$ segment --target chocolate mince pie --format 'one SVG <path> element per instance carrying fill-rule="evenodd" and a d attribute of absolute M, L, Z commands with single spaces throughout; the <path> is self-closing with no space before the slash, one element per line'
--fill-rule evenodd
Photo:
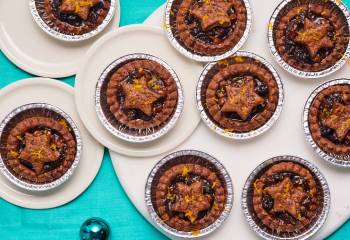
<path fill-rule="evenodd" d="M 223 54 L 234 48 L 241 39 L 247 27 L 247 10 L 243 0 L 174 0 L 172 3 L 170 13 L 170 30 L 181 46 L 193 53 L 205 56 L 214 56 Z"/>
<path fill-rule="evenodd" d="M 309 230 L 318 218 L 323 207 L 324 197 L 319 180 L 314 175 L 307 167 L 296 162 L 288 161 L 278 161 L 270 164 L 260 172 L 251 184 L 248 195 L 248 204 L 254 220 L 259 227 L 268 233 L 280 237 L 294 237 Z"/>
<path fill-rule="evenodd" d="M 155 60 L 138 58 L 133 58 L 124 61 L 113 68 L 108 74 L 101 89 L 101 104 L 104 114 L 113 126 L 113 127 L 126 134 L 136 136 L 144 136 L 156 132 L 166 125 L 172 118 L 178 106 L 179 91 L 175 76 L 164 66 Z"/>
<path fill-rule="evenodd" d="M 163 165 L 156 174 L 152 184 L 151 196 L 153 206 L 158 216 L 162 219 L 165 224 L 178 231 L 190 232 L 195 233 L 213 224 L 220 216 L 225 208 L 227 200 L 227 193 L 226 186 L 221 174 L 216 167 L 203 158 L 192 155 L 185 155 L 176 157 Z"/>
<path fill-rule="evenodd" d="M 273 26 L 273 35 L 274 43 L 278 53 L 284 61 L 294 68 L 306 72 L 318 72 L 327 69 L 331 67 L 341 60 L 349 45 L 349 26 L 346 18 L 343 12 L 333 1 L 315 0 L 292 0 L 280 11 Z"/>
<path fill-rule="evenodd" d="M 12 118 L 5 127 L 0 140 L 0 149 L 1 157 L 7 169 L 17 178 L 22 181 L 33 184 L 44 184 L 53 182 L 63 176 L 70 168 L 75 159 L 77 149 L 76 138 L 68 122 L 60 115 L 50 110 L 37 108 L 23 111 Z"/>
<path fill-rule="evenodd" d="M 240 133 L 245 133 L 259 128 L 265 124 L 273 115 L 277 107 L 279 99 L 279 88 L 276 80 L 272 72 L 262 63 L 252 58 L 238 55 L 218 62 L 211 68 L 205 76 L 203 82 L 201 89 L 201 101 L 207 116 L 218 126 L 227 132 Z"/>
<path fill-rule="evenodd" d="M 349 134 L 350 126 L 350 86 L 346 84 L 342 85 L 336 85 L 330 86 L 321 91 L 315 98 L 310 106 L 308 118 L 309 123 L 309 127 L 312 137 L 318 146 L 324 151 L 329 154 L 332 154 L 340 156 L 348 156 L 350 153 L 350 132 Z"/>
<path fill-rule="evenodd" d="M 111 6 L 111 0 L 36 0 L 35 2 L 37 11 L 44 22 L 52 29 L 63 34 L 70 35 L 82 35 L 86 33 L 90 32 L 96 29 L 104 20 L 108 14 Z"/>

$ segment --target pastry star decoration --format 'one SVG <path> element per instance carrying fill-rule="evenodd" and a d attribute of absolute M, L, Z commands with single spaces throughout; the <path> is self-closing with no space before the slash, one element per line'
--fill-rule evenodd
<path fill-rule="evenodd" d="M 328 127 L 335 130 L 336 132 L 337 137 L 341 140 L 343 140 L 346 136 L 350 129 L 350 106 L 341 104 L 339 103 L 335 103 L 332 109 L 332 113 L 328 118 L 323 121 L 323 124 Z"/>
<path fill-rule="evenodd" d="M 264 102 L 266 100 L 255 93 L 255 83 L 252 77 L 246 76 L 243 83 L 240 87 L 230 86 L 231 85 L 226 86 L 227 100 L 220 111 L 227 112 L 235 112 L 240 116 L 242 120 L 246 120 L 249 116 L 252 110 L 256 107 Z"/>
<path fill-rule="evenodd" d="M 282 212 L 286 212 L 293 216 L 296 220 L 301 218 L 300 212 L 301 208 L 301 203 L 307 195 L 304 190 L 300 187 L 295 187 L 289 177 L 285 177 L 284 180 L 277 184 L 266 188 L 264 191 L 272 197 L 274 201 L 274 205 L 271 211 L 273 213 Z"/>
<path fill-rule="evenodd" d="M 212 197 L 209 195 L 203 195 L 203 183 L 200 181 L 188 185 L 183 183 L 176 183 L 176 187 L 179 193 L 179 197 L 173 206 L 172 210 L 178 212 L 185 213 L 185 216 L 189 219 L 191 223 L 195 222 L 198 216 L 199 212 L 209 209 L 211 204 Z"/>
<path fill-rule="evenodd" d="M 86 20 L 87 20 L 90 12 L 90 8 L 94 7 L 96 5 L 101 1 L 99 0 L 63 0 L 61 5 L 60 7 L 60 11 L 63 13 L 74 13 L 78 15 L 81 19 Z"/>
<path fill-rule="evenodd" d="M 45 163 L 57 161 L 60 155 L 59 151 L 55 151 L 50 148 L 50 135 L 42 132 L 37 131 L 32 134 L 28 133 L 25 134 L 25 147 L 19 156 L 19 158 L 27 161 L 31 163 L 36 174 L 40 174 L 42 171 Z"/>
<path fill-rule="evenodd" d="M 138 109 L 140 110 L 148 116 L 151 116 L 153 112 L 153 103 L 162 97 L 164 97 L 164 94 L 158 93 L 154 91 L 151 90 L 147 85 L 147 81 L 145 76 L 143 76 L 139 79 L 135 79 L 133 83 L 132 84 L 125 81 L 121 83 L 121 86 L 124 92 L 125 96 L 124 107 L 130 109 Z"/>
<path fill-rule="evenodd" d="M 200 6 L 196 5 L 191 11 L 191 13 L 199 19 L 200 19 L 201 24 L 201 28 L 205 31 L 217 26 L 222 26 L 226 27 L 230 25 L 231 21 L 231 19 L 229 15 L 228 16 L 228 12 L 232 6 L 233 5 L 231 0 L 204 0 L 202 6 Z"/>
<path fill-rule="evenodd" d="M 295 42 L 303 45 L 307 48 L 311 58 L 312 58 L 314 61 L 316 57 L 318 52 L 321 48 L 330 48 L 334 46 L 334 42 L 332 41 L 328 35 L 329 30 L 331 26 L 330 25 L 328 21 L 324 20 L 322 20 L 318 23 L 316 23 L 312 21 L 307 18 L 305 18 L 303 30 L 297 33 L 297 35 L 294 39 Z"/>

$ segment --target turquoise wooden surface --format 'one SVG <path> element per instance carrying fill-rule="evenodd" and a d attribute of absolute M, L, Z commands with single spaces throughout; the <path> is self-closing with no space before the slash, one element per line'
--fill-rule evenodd
<path fill-rule="evenodd" d="M 120 184 L 114 172 L 109 154 L 105 151 L 103 163 L 99 173 L 95 180 L 88 190 L 77 199 L 69 204 L 55 209 L 47 210 L 30 210 L 17 207 L 10 204 L 0 199 L 0 239 L 11 240 L 36 240 L 40 239 L 61 240 L 78 239 L 79 228 L 81 223 L 86 219 L 93 216 L 101 217 L 108 221 L 112 229 L 112 240 L 122 239 L 133 240 L 158 240 L 167 239 L 150 225 L 137 211 L 127 197 Z M 121 0 L 121 26 L 134 23 L 140 23 L 159 6 L 166 0 Z M 3 87 L 11 83 L 32 76 L 15 67 L 0 51 L 0 87 Z M 350 239 L 350 220 L 337 231 L 328 240 L 337 240 Z M 63 79 L 67 84 L 74 85 L 74 77 Z M 346 0 L 346 2 L 350 4 L 350 0 Z M 236 236 L 238 240 L 240 236 Z"/>

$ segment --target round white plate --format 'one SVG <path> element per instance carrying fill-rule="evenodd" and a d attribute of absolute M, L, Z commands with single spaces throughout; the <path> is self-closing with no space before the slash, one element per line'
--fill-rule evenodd
<path fill-rule="evenodd" d="M 40 76 L 58 78 L 70 76 L 75 74 L 80 61 L 89 47 L 102 36 L 106 33 L 119 26 L 120 12 L 119 0 L 117 3 L 115 16 L 103 32 L 89 40 L 73 43 L 61 41 L 50 36 L 43 31 L 36 23 L 31 14 L 29 7 L 29 0 L 24 0 L 6 1 L 2 0 L 0 3 L 0 48 L 7 57 L 16 65 L 20 68 L 32 74 Z"/>
<path fill-rule="evenodd" d="M 230 217 L 218 230 L 204 239 L 258 239 L 245 220 L 241 208 L 241 195 L 244 184 L 247 178 L 257 165 L 273 156 L 289 154 L 302 157 L 316 164 L 324 174 L 330 185 L 332 200 L 330 214 L 326 223 L 313 239 L 323 239 L 344 223 L 350 216 L 350 195 L 344 187 L 344 183 L 350 182 L 350 170 L 340 169 L 328 164 L 317 156 L 307 142 L 304 136 L 301 119 L 304 105 L 311 91 L 319 84 L 330 78 L 350 77 L 350 66 L 346 66 L 341 70 L 327 78 L 311 81 L 305 81 L 294 77 L 281 69 L 270 54 L 267 43 L 267 27 L 270 16 L 280 0 L 263 1 L 259 0 L 250 0 L 255 14 L 253 18 L 253 30 L 244 49 L 261 55 L 276 67 L 280 74 L 285 87 L 286 95 L 285 104 L 280 118 L 275 125 L 266 133 L 254 139 L 246 141 L 231 141 L 216 134 L 202 123 L 198 127 L 192 136 L 182 144 L 172 151 L 183 149 L 197 149 L 208 153 L 220 160 L 227 168 L 231 176 L 235 189 L 234 193 L 235 197 L 234 204 Z M 157 156 L 137 159 L 123 156 L 119 154 L 111 152 L 112 160 L 119 179 L 130 199 L 147 220 L 150 220 L 144 200 L 144 192 L 146 180 L 149 173 L 154 166 L 166 153 Z M 163 10 L 159 10 L 146 21 L 149 24 L 160 24 Z M 132 177 L 129 173 L 132 168 Z"/>
<path fill-rule="evenodd" d="M 77 73 L 75 88 L 75 94 L 76 105 L 81 118 L 89 131 L 97 140 L 110 149 L 119 153 L 130 156 L 141 157 L 156 155 L 168 151 L 181 143 L 190 136 L 199 123 L 200 118 L 197 113 L 195 96 L 192 94 L 195 92 L 197 80 L 202 70 L 201 65 L 185 58 L 178 53 L 168 42 L 167 38 L 160 28 L 141 25 L 134 25 L 126 27 L 122 27 L 118 31 L 112 32 L 106 35 L 93 45 L 86 55 L 81 67 Z M 101 74 L 107 66 L 115 60 L 121 57 L 133 53 L 143 53 L 153 55 L 161 59 L 169 64 L 177 74 L 181 82 L 184 92 L 184 109 L 175 127 L 169 133 L 157 140 L 147 143 L 130 143 L 117 138 L 107 131 L 98 118 L 95 108 L 95 102 L 94 100 L 96 84 Z"/>
<path fill-rule="evenodd" d="M 70 115 L 77 125 L 81 133 L 83 144 L 83 148 L 82 157 L 73 175 L 68 181 L 58 188 L 47 192 L 35 193 L 23 190 L 10 183 L 1 173 L 0 176 L 0 197 L 11 203 L 22 207 L 34 209 L 44 209 L 58 207 L 71 201 L 80 195 L 88 187 L 95 177 L 100 167 L 103 158 L 104 148 L 90 136 L 79 118 L 74 105 L 73 88 L 66 84 L 55 80 L 43 78 L 33 78 L 20 81 L 12 84 L 0 90 L 0 119 L 2 120 L 7 114 L 20 105 L 36 102 L 42 102 L 51 104 L 57 106 Z"/>

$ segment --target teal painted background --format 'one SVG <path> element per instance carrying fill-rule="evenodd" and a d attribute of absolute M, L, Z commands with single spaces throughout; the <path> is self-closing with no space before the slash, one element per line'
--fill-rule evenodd
<path fill-rule="evenodd" d="M 78 239 L 78 235 L 80 224 L 86 219 L 93 216 L 102 217 L 108 221 L 112 229 L 112 239 L 143 240 L 160 240 L 167 239 L 150 225 L 137 211 L 127 197 L 120 184 L 114 172 L 108 151 L 105 151 L 103 163 L 99 173 L 95 180 L 88 190 L 77 199 L 69 204 L 65 206 L 50 210 L 33 210 L 23 209 L 12 205 L 0 199 L 0 239 L 9 240 L 36 240 L 40 239 L 59 240 L 63 240 Z M 121 0 L 121 26 L 136 23 L 142 23 L 146 17 L 152 13 L 159 6 L 166 0 Z M 6 59 L 6 58 L 0 51 L 0 87 L 3 87 L 11 83 L 24 78 L 31 77 L 31 75 L 19 69 Z M 337 231 L 328 240 L 339 240 L 350 239 L 350 220 Z M 63 79 L 67 84 L 74 85 L 74 77 Z M 350 5 L 350 0 L 345 1 Z"/>

